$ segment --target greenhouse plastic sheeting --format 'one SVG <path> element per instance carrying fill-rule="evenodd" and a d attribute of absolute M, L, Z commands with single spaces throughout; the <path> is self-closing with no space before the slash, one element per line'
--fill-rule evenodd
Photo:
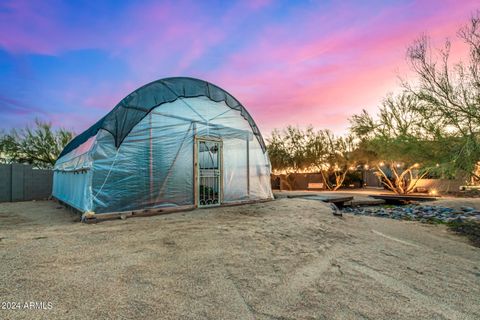
<path fill-rule="evenodd" d="M 86 211 L 90 211 L 92 207 L 91 180 L 91 171 L 80 172 L 64 171 L 56 171 L 54 174 L 54 180 L 52 193 L 56 198 L 61 200 L 74 208 L 83 212 Z"/>
<path fill-rule="evenodd" d="M 131 130 L 147 115 L 155 108 L 165 103 L 172 102 L 180 98 L 187 98 L 204 96 L 215 102 L 223 102 L 230 108 L 239 112 L 239 115 L 245 119 L 249 124 L 253 133 L 264 152 L 266 149 L 263 139 L 259 130 L 249 113 L 236 99 L 227 92 L 220 88 L 208 82 L 197 79 L 185 77 L 175 77 L 158 80 L 150 83 L 134 91 L 117 104 L 113 110 L 91 127 L 71 141 L 65 148 L 59 156 L 62 157 L 73 150 L 86 141 L 91 137 L 96 135 L 100 129 L 110 132 L 114 138 L 115 146 L 119 147 Z"/>
<path fill-rule="evenodd" d="M 100 213 L 135 210 L 145 208 L 174 207 L 194 204 L 194 149 L 195 137 L 212 137 L 221 141 L 223 148 L 222 187 L 224 203 L 273 198 L 270 185 L 270 164 L 267 155 L 252 128 L 251 123 L 241 115 L 242 110 L 233 109 L 223 101 L 216 102 L 205 96 L 190 98 L 179 98 L 172 102 L 164 103 L 153 109 L 136 124 L 118 147 L 112 134 L 100 128 L 97 133 L 60 158 L 55 165 L 53 196 L 84 212 L 89 211 Z"/>

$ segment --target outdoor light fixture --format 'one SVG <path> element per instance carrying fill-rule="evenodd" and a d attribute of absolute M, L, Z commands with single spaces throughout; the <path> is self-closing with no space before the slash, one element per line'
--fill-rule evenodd
<path fill-rule="evenodd" d="M 369 167 L 368 165 L 364 165 L 364 169 L 367 169 L 368 171 Z"/>
<path fill-rule="evenodd" d="M 429 193 L 429 195 L 435 196 L 438 195 L 438 191 L 435 189 L 431 189 Z"/>
<path fill-rule="evenodd" d="M 385 165 L 384 162 L 380 162 L 379 165 L 380 166 L 384 166 Z"/>

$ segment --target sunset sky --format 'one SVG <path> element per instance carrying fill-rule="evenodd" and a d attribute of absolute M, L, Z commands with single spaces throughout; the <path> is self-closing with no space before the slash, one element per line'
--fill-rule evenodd
<path fill-rule="evenodd" d="M 422 33 L 430 35 L 435 44 L 449 38 L 454 41 L 456 32 L 480 6 L 478 0 L 434 1 L 283 1 L 254 0 L 246 1 L 39 1 L 0 0 L 0 130 L 21 127 L 39 118 L 80 133 L 113 108 L 121 99 L 140 86 L 157 79 L 174 76 L 189 76 L 207 80 L 229 91 L 247 108 L 265 136 L 274 128 L 290 124 L 304 126 L 311 124 L 319 128 L 327 128 L 342 134 L 348 126 L 348 117 L 364 108 L 374 111 L 385 94 L 398 88 L 398 77 L 412 77 L 404 56 L 407 46 Z M 463 55 L 461 43 L 453 41 L 454 56 Z"/>

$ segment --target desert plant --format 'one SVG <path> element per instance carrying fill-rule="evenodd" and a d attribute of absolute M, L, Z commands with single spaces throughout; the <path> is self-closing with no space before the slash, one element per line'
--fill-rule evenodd
<path fill-rule="evenodd" d="M 305 145 L 306 143 L 305 132 L 297 127 L 288 126 L 281 131 L 276 129 L 271 133 L 271 137 L 267 141 L 267 148 L 274 174 L 282 172 L 286 174 L 285 178 L 280 175 L 280 179 L 292 190 L 295 183 L 295 173 L 305 170 L 308 165 L 308 161 L 306 157 Z"/>
<path fill-rule="evenodd" d="M 35 122 L 35 128 L 32 129 L 28 127 L 20 130 L 13 129 L 8 133 L 3 133 L 0 137 L 0 156 L 3 162 L 8 163 L 14 162 L 31 164 L 39 168 L 52 168 L 58 156 L 69 141 L 73 138 L 74 134 L 67 130 L 63 129 L 53 130 L 51 124 L 37 120 Z"/>
<path fill-rule="evenodd" d="M 307 141 L 306 144 L 306 156 L 310 168 L 321 173 L 324 184 L 326 188 L 333 191 L 337 190 L 343 185 L 346 176 L 348 172 L 356 167 L 357 161 L 354 155 L 355 151 L 355 144 L 352 136 L 342 137 L 338 137 L 328 130 L 320 130 L 315 132 L 312 128 L 308 128 L 306 134 Z"/>
<path fill-rule="evenodd" d="M 330 190 L 336 190 L 341 187 L 349 170 L 353 167 L 355 167 L 356 161 L 353 156 L 355 149 L 354 140 L 351 136 L 343 137 L 338 137 L 328 130 L 321 130 L 315 131 L 311 126 L 304 130 L 289 126 L 281 131 L 275 130 L 271 133 L 271 138 L 267 140 L 268 144 L 268 150 L 271 162 L 274 172 L 283 172 L 287 174 L 287 179 L 282 180 L 292 187 L 293 181 L 289 177 L 294 177 L 293 173 L 297 173 L 301 171 L 315 171 L 321 173 L 326 188 Z"/>
<path fill-rule="evenodd" d="M 425 123 L 435 123 L 437 127 L 445 129 L 439 132 L 455 143 L 448 144 L 450 148 L 449 157 L 445 163 L 450 170 L 465 172 L 480 180 L 475 168 L 480 158 L 480 11 L 477 11 L 471 18 L 468 24 L 461 28 L 458 32 L 458 37 L 469 47 L 469 60 L 452 65 L 450 61 L 450 54 L 451 42 L 446 40 L 442 49 L 433 51 L 430 45 L 430 41 L 427 36 L 423 36 L 416 40 L 408 49 L 407 56 L 411 66 L 417 77 L 413 85 L 409 82 L 403 80 L 403 87 L 419 101 L 416 107 L 418 113 Z"/>
<path fill-rule="evenodd" d="M 418 100 L 411 94 L 404 92 L 396 96 L 390 95 L 383 101 L 376 119 L 364 110 L 361 114 L 355 115 L 350 119 L 351 125 L 351 132 L 360 140 L 359 148 L 369 154 L 368 163 L 375 168 L 383 184 L 389 189 L 399 194 L 405 194 L 413 191 L 417 182 L 431 171 L 438 168 L 437 163 L 444 161 L 446 151 L 442 144 L 443 140 L 439 140 L 437 131 L 441 130 L 435 126 L 427 126 L 417 108 Z"/>

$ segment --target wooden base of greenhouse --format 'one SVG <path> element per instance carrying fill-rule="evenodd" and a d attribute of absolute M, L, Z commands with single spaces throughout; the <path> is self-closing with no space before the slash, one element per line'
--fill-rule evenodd
<path fill-rule="evenodd" d="M 248 204 L 252 204 L 272 201 L 275 199 L 264 199 L 260 200 L 253 200 L 241 201 L 226 203 L 216 206 L 198 208 L 194 205 L 190 205 L 167 208 L 153 208 L 136 210 L 128 211 L 94 214 L 82 213 L 82 222 L 91 224 L 103 221 L 119 219 L 123 219 L 135 217 L 146 217 L 164 214 L 168 214 L 178 212 L 183 212 L 190 211 L 196 209 L 211 209 L 234 206 L 238 206 Z M 52 199 L 64 205 L 78 211 L 78 209 L 72 207 L 66 203 L 55 198 Z"/>
<path fill-rule="evenodd" d="M 119 219 L 123 219 L 135 217 L 145 217 L 163 214 L 167 214 L 176 212 L 180 212 L 189 211 L 195 209 L 195 206 L 191 205 L 186 206 L 181 206 L 170 208 L 156 208 L 136 210 L 119 212 L 103 213 L 99 214 L 95 214 L 89 217 L 88 215 L 84 214 L 82 217 L 82 221 L 86 223 L 96 223 L 101 221 Z"/>
<path fill-rule="evenodd" d="M 274 199 L 264 199 L 262 200 L 254 200 L 242 201 L 220 204 L 222 205 L 215 206 L 198 208 L 193 205 L 182 206 L 170 208 L 145 209 L 129 211 L 97 214 L 90 218 L 86 216 L 82 219 L 83 222 L 88 223 L 96 223 L 102 221 L 119 219 L 123 219 L 135 217 L 145 217 L 158 215 L 167 214 L 178 212 L 183 212 L 190 211 L 196 209 L 211 209 L 249 204 L 261 203 L 271 201 Z"/>

